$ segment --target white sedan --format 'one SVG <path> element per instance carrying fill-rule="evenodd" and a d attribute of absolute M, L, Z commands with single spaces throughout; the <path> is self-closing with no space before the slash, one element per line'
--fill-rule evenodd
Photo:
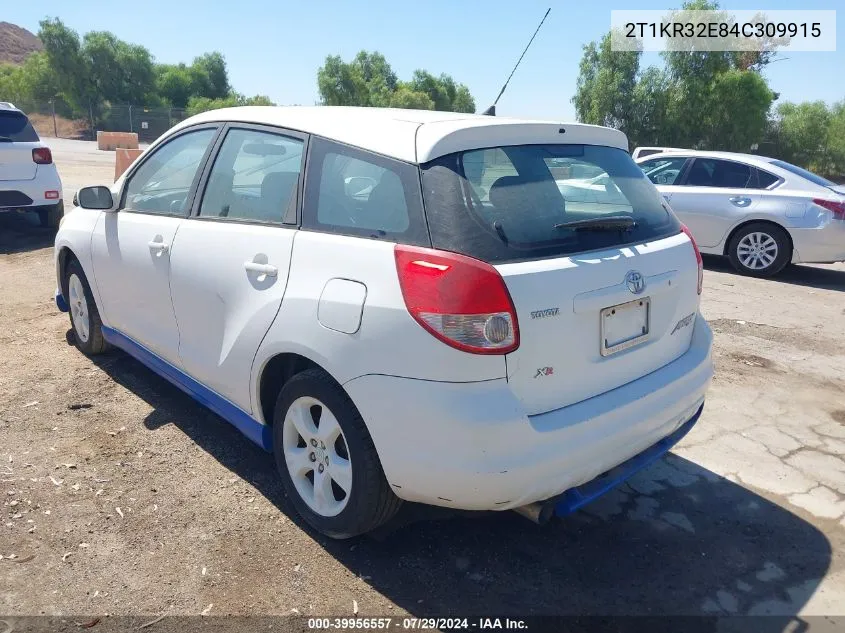
<path fill-rule="evenodd" d="M 830 263 L 845 261 L 845 188 L 799 167 L 783 161 L 754 155 L 686 150 L 649 156 L 637 162 L 691 232 L 703 253 L 726 256 L 740 273 L 764 277 L 775 275 L 790 263 Z"/>

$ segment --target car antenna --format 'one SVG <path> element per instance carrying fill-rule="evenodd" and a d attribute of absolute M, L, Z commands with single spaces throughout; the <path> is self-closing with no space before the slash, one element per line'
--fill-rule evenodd
<path fill-rule="evenodd" d="M 511 78 L 512 78 L 516 70 L 546 19 L 551 10 L 551 6 L 546 12 L 540 23 L 528 43 L 510 74 L 493 104 L 482 113 L 483 115 L 496 116 L 496 106 L 499 100 L 505 91 Z"/>

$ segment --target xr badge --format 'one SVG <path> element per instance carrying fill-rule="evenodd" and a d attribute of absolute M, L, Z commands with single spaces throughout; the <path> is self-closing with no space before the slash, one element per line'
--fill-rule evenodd
<path fill-rule="evenodd" d="M 554 367 L 544 367 L 537 369 L 537 374 L 535 374 L 534 378 L 549 376 L 554 373 Z"/>

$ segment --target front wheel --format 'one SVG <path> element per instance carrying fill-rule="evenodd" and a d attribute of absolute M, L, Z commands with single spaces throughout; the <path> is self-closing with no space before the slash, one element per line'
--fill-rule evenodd
<path fill-rule="evenodd" d="M 788 236 L 782 228 L 773 224 L 762 222 L 757 222 L 742 227 L 732 238 L 728 248 L 728 254 L 733 267 L 742 274 L 760 277 L 769 277 L 777 274 L 790 262 L 792 254 L 791 244 Z"/>
<path fill-rule="evenodd" d="M 371 531 L 389 520 L 399 509 L 401 502 L 393 493 L 385 477 L 374 445 L 362 417 L 346 393 L 330 376 L 320 369 L 310 369 L 294 376 L 282 388 L 275 407 L 273 426 L 273 441 L 275 460 L 287 495 L 301 516 L 314 528 L 329 537 L 339 539 L 349 538 Z"/>
<path fill-rule="evenodd" d="M 64 213 L 64 206 L 62 201 L 57 203 L 58 204 L 43 207 L 38 210 L 39 222 L 42 227 L 54 229 L 58 229 L 62 217 Z"/>
<path fill-rule="evenodd" d="M 69 308 L 71 323 L 77 348 L 85 354 L 91 356 L 101 353 L 107 348 L 102 332 L 102 323 L 87 280 L 81 265 L 73 258 L 66 266 L 63 285 L 63 293 Z"/>

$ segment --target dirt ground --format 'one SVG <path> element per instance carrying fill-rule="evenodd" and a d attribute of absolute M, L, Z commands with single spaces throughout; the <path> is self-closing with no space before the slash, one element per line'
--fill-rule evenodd
<path fill-rule="evenodd" d="M 410 507 L 405 518 L 426 518 L 379 537 L 332 543 L 305 530 L 282 497 L 271 458 L 225 423 L 123 353 L 112 352 L 91 362 L 68 343 L 69 319 L 53 303 L 52 235 L 25 215 L 0 216 L 0 615 L 302 614 L 309 615 L 558 614 L 771 614 L 802 617 L 845 614 L 845 265 L 791 267 L 775 281 L 737 277 L 721 259 L 707 259 L 703 311 L 715 331 L 716 376 L 700 423 L 670 455 L 579 513 L 541 528 L 512 513 L 446 518 Z M 70 199 L 76 187 L 113 180 L 113 157 L 84 143 L 56 142 L 53 148 Z"/>

